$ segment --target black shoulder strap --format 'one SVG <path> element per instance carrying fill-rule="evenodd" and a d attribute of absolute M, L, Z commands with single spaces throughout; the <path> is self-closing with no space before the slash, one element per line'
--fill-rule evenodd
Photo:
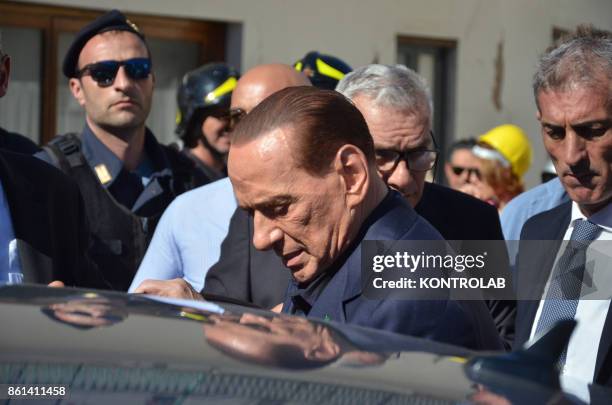
<path fill-rule="evenodd" d="M 81 142 L 78 136 L 72 132 L 64 135 L 59 135 L 54 138 L 45 146 L 43 148 L 49 155 L 53 161 L 54 164 L 66 173 L 79 166 L 86 165 L 86 163 L 81 150 Z"/>
<path fill-rule="evenodd" d="M 184 192 L 192 189 L 196 187 L 194 175 L 195 170 L 196 170 L 194 162 L 190 159 L 182 154 L 176 147 L 172 146 L 162 145 L 168 159 L 173 176 L 173 180 L 172 189 L 176 196 Z"/>

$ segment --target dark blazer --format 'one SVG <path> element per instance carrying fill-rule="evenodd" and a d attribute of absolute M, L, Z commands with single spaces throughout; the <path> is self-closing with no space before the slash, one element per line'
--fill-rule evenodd
<path fill-rule="evenodd" d="M 497 209 L 489 204 L 471 196 L 444 186 L 432 183 L 425 183 L 423 194 L 421 199 L 415 208 L 416 212 L 423 217 L 439 231 L 446 240 L 504 240 Z"/>
<path fill-rule="evenodd" d="M 422 216 L 436 228 L 446 240 L 469 241 L 504 240 L 497 209 L 493 206 L 469 195 L 443 186 L 431 183 L 425 183 L 423 194 L 421 199 L 415 208 L 416 212 Z M 486 302 L 497 329 L 504 342 L 504 346 L 508 351 L 512 346 L 515 330 L 516 301 L 512 300 L 487 300 Z M 508 269 L 508 257 L 505 244 L 485 245 L 490 257 L 494 259 L 500 268 Z M 461 254 L 480 254 L 485 247 L 481 242 L 462 242 L 461 247 Z"/>
<path fill-rule="evenodd" d="M 244 210 L 237 208 L 230 221 L 228 234 L 222 243 L 219 261 L 210 268 L 206 276 L 204 288 L 201 293 L 230 297 L 242 301 L 253 303 L 263 308 L 269 309 L 282 302 L 290 279 L 290 272 L 283 264 L 279 257 L 271 250 L 265 251 L 259 251 L 252 245 L 253 227 L 253 218 Z"/>
<path fill-rule="evenodd" d="M 17 153 L 32 155 L 40 151 L 40 149 L 33 141 L 26 137 L 22 135 L 15 133 L 9 132 L 2 128 L 0 128 L 0 149 L 2 149 Z"/>
<path fill-rule="evenodd" d="M 517 265 L 517 288 L 530 290 L 525 292 L 530 297 L 543 296 L 544 288 L 552 270 L 556 256 L 571 218 L 571 201 L 547 211 L 543 212 L 530 218 L 525 224 L 521 232 Z M 612 308 L 609 308 L 602 333 L 596 362 L 594 383 L 606 386 L 612 386 Z M 519 300 L 517 306 L 515 348 L 520 348 L 528 341 L 535 318 L 539 304 L 539 300 Z M 535 243 L 532 241 L 557 241 L 543 250 L 543 243 Z"/>
<path fill-rule="evenodd" d="M 352 324 L 429 339 L 477 350 L 501 348 L 501 343 L 485 304 L 481 301 L 464 302 L 448 300 L 412 300 L 387 298 L 378 300 L 364 297 L 362 287 L 361 240 L 442 240 L 441 236 L 431 225 L 415 212 L 409 203 L 398 193 L 391 190 L 390 194 L 373 213 L 374 217 L 368 219 L 371 223 L 357 245 L 344 262 L 335 264 L 341 266 L 324 288 L 313 304 L 307 316 Z M 292 294 L 299 286 L 291 281 L 283 307 L 283 312 L 292 313 L 293 307 Z"/>
<path fill-rule="evenodd" d="M 0 150 L 0 177 L 7 199 L 12 223 L 25 282 L 46 284 L 54 280 L 61 280 L 67 285 L 90 286 L 95 276 L 84 253 L 88 239 L 83 205 L 77 185 L 57 169 L 40 160 L 30 156 Z"/>

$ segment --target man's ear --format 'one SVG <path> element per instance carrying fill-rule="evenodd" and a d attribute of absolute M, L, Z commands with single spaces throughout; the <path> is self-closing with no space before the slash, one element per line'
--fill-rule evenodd
<path fill-rule="evenodd" d="M 349 208 L 353 208 L 361 203 L 366 196 L 369 185 L 369 172 L 367 159 L 362 151 L 354 145 L 346 144 L 339 149 L 336 154 L 334 167 L 340 177 L 346 197 Z"/>
<path fill-rule="evenodd" d="M 540 111 L 538 108 L 536 111 L 536 117 L 538 121 L 541 121 L 542 116 Z"/>
<path fill-rule="evenodd" d="M 452 170 L 452 166 L 449 161 L 444 164 L 444 171 L 447 178 L 447 179 L 453 175 L 454 174 Z"/>
<path fill-rule="evenodd" d="M 2 97 L 6 94 L 8 87 L 10 73 L 11 63 L 10 58 L 7 54 L 4 58 L 0 66 L 0 97 Z"/>
<path fill-rule="evenodd" d="M 71 92 L 73 96 L 81 106 L 85 106 L 85 100 L 81 81 L 79 79 L 75 78 L 71 78 L 69 81 L 69 85 Z"/>

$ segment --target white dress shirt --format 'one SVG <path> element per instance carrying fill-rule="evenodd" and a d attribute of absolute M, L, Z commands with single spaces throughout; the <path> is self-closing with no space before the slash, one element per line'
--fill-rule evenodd
<path fill-rule="evenodd" d="M 569 342 L 566 360 L 562 373 L 562 383 L 564 375 L 569 380 L 592 383 L 594 376 L 595 366 L 602 332 L 610 305 L 610 299 L 583 299 L 587 296 L 583 289 L 574 318 L 578 322 Z M 569 241 L 576 221 L 580 219 L 587 220 L 600 226 L 602 230 L 598 237 L 589 246 L 586 253 L 586 268 L 592 267 L 593 284 L 599 288 L 599 295 L 606 291 L 609 295 L 612 277 L 612 260 L 610 256 L 612 249 L 608 249 L 612 244 L 604 241 L 612 241 L 612 203 L 588 218 L 583 215 L 576 202 L 572 202 L 571 220 L 563 239 Z M 543 307 L 544 300 L 541 299 L 531 330 L 530 340 L 533 340 Z M 555 267 L 564 249 L 563 243 L 556 256 Z M 544 298 L 548 289 L 548 284 L 544 293 Z"/>

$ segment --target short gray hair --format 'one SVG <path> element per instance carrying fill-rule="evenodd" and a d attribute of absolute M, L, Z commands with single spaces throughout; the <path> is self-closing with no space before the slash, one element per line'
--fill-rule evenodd
<path fill-rule="evenodd" d="M 541 91 L 556 90 L 566 91 L 576 85 L 592 87 L 601 87 L 603 78 L 607 78 L 609 86 L 609 101 L 612 101 L 612 42 L 612 33 L 597 29 L 589 25 L 579 25 L 575 32 L 564 38 L 559 43 L 548 49 L 540 58 L 533 81 L 533 88 L 536 104 L 538 103 L 538 96 Z"/>
<path fill-rule="evenodd" d="M 365 95 L 372 99 L 377 105 L 409 110 L 415 112 L 426 112 L 430 122 L 433 108 L 429 89 L 424 79 L 412 70 L 402 65 L 391 65 L 371 64 L 356 69 L 352 72 L 344 76 L 335 89 L 349 99 L 361 95 Z"/>

